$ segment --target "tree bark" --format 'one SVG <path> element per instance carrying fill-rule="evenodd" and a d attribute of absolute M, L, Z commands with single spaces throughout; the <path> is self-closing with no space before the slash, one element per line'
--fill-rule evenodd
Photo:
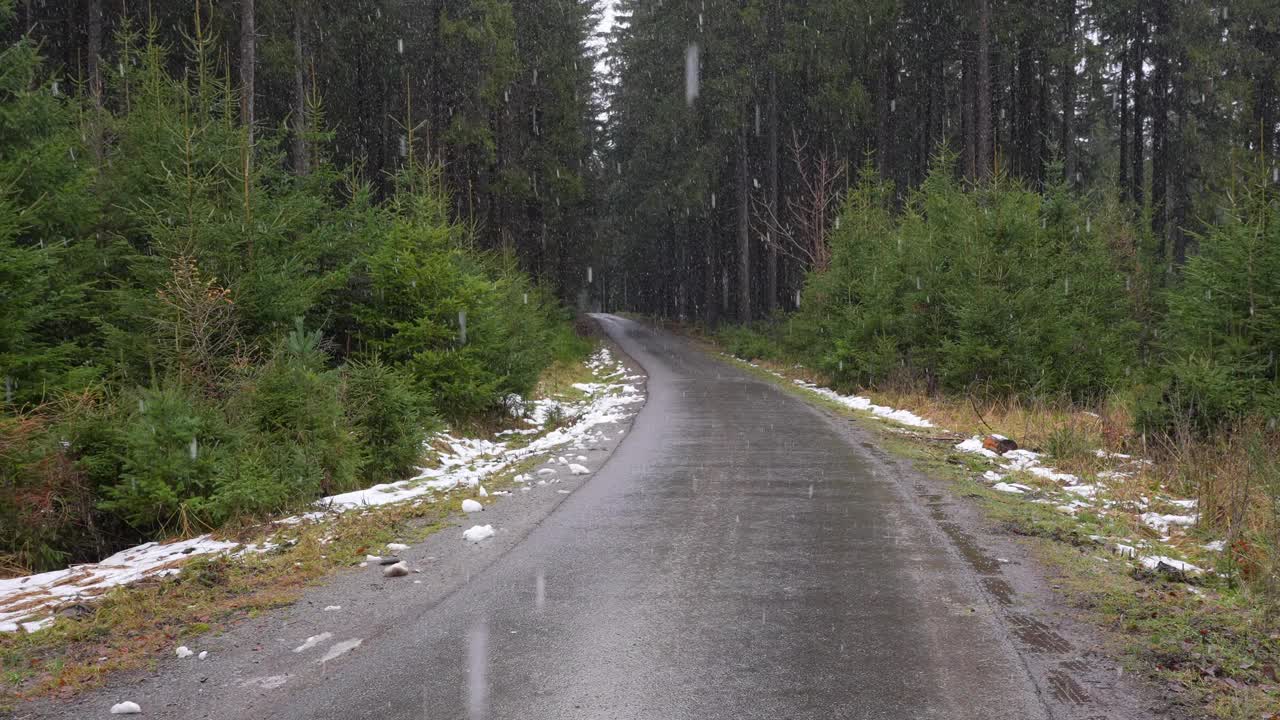
<path fill-rule="evenodd" d="M 769 124 L 768 145 L 768 205 L 775 218 L 779 215 L 779 179 L 778 146 L 779 140 L 776 72 L 771 70 L 769 76 L 768 120 Z M 778 254 L 776 244 L 769 242 L 766 261 L 766 297 L 765 310 L 771 316 L 777 308 L 778 286 Z"/>
<path fill-rule="evenodd" d="M 1190 204 L 1187 165 L 1189 161 L 1185 144 L 1186 132 L 1185 124 L 1188 112 L 1187 95 L 1188 90 L 1184 74 L 1178 71 L 1172 78 L 1172 113 L 1175 120 L 1175 128 L 1171 139 L 1166 139 L 1168 161 L 1169 193 L 1168 233 L 1172 240 L 1175 265 L 1181 266 L 1187 260 L 1187 234 L 1185 230 Z M 1187 58 L 1183 53 L 1179 64 L 1184 69 L 1187 65 Z"/>
<path fill-rule="evenodd" d="M 1152 130 L 1151 218 L 1153 233 L 1156 237 L 1159 257 L 1163 257 L 1167 249 L 1168 171 L 1168 88 L 1170 77 L 1169 49 L 1166 40 L 1169 28 L 1167 3 L 1160 2 L 1156 4 L 1156 18 L 1155 37 L 1153 42 L 1154 70 L 1151 86 L 1152 112 L 1153 123 Z"/>
<path fill-rule="evenodd" d="M 1120 107 L 1119 132 L 1119 160 L 1118 183 L 1122 199 L 1131 200 L 1133 196 L 1129 181 L 1129 127 L 1130 119 L 1129 96 L 1130 54 L 1127 49 L 1121 53 L 1121 59 L 1118 94 L 1118 103 Z"/>
<path fill-rule="evenodd" d="M 1076 0 L 1068 0 L 1065 21 L 1067 56 L 1062 66 L 1061 91 L 1061 109 L 1062 115 L 1060 144 L 1065 178 L 1069 185 L 1075 186 L 1077 173 L 1075 131 L 1074 127 L 1076 94 L 1075 84 L 1076 66 Z"/>
<path fill-rule="evenodd" d="M 977 66 L 976 141 L 976 155 L 977 177 L 979 181 L 991 180 L 993 169 L 992 114 L 992 96 L 990 56 L 991 17 L 990 0 L 978 0 Z"/>
<path fill-rule="evenodd" d="M 309 130 L 307 89 L 306 84 L 307 57 L 304 45 L 303 30 L 306 20 L 307 1 L 300 0 L 295 3 L 294 12 L 293 40 L 294 48 L 294 85 L 292 135 L 292 158 L 295 173 L 300 176 L 309 174 L 311 169 L 310 150 L 307 137 Z"/>
<path fill-rule="evenodd" d="M 704 226 L 704 244 L 703 249 L 705 261 L 704 290 L 704 305 L 703 309 L 705 321 L 709 327 L 717 327 L 719 319 L 719 303 L 717 289 L 719 273 L 718 253 L 716 249 L 715 233 L 709 220 Z"/>
<path fill-rule="evenodd" d="M 1037 97 L 1032 43 L 1025 34 L 1020 38 L 1016 59 L 1016 90 L 1018 97 L 1012 104 L 1016 116 L 1014 137 L 1016 142 L 1017 174 L 1027 182 L 1036 182 L 1038 173 L 1038 142 L 1035 124 Z"/>
<path fill-rule="evenodd" d="M 1144 72 L 1143 65 L 1145 57 L 1142 38 L 1135 38 L 1133 50 L 1134 55 L 1132 63 L 1133 78 L 1132 83 L 1133 105 L 1132 126 L 1132 193 L 1134 202 L 1140 206 L 1144 203 L 1145 183 L 1145 140 L 1143 94 Z"/>
<path fill-rule="evenodd" d="M 102 97 L 103 93 L 101 69 L 103 26 L 102 0 L 87 0 L 87 74 L 86 81 L 93 108 L 93 121 L 89 136 L 89 142 L 97 165 L 101 167 L 104 156 L 102 132 Z"/>
<path fill-rule="evenodd" d="M 891 158 L 892 152 L 891 145 L 892 141 L 893 105 L 890 97 L 892 84 L 891 53 L 887 48 L 881 61 L 877 80 L 876 99 L 877 128 L 876 159 L 880 174 L 885 179 L 893 178 L 894 168 Z"/>
<path fill-rule="evenodd" d="M 737 218 L 738 282 L 737 313 L 739 322 L 744 324 L 751 323 L 751 297 L 749 215 L 749 201 L 746 133 L 740 130 L 738 141 L 737 164 L 738 168 L 737 177 Z"/>
<path fill-rule="evenodd" d="M 256 31 L 254 0 L 240 0 L 241 20 L 240 54 L 241 110 L 242 121 L 248 134 L 249 145 L 254 143 L 255 101 Z"/>
<path fill-rule="evenodd" d="M 976 125 L 974 117 L 975 113 L 976 92 L 974 52 L 973 46 L 974 38 L 967 32 L 962 47 L 962 74 L 960 107 L 963 142 L 962 170 L 965 178 L 971 181 L 976 180 Z"/>

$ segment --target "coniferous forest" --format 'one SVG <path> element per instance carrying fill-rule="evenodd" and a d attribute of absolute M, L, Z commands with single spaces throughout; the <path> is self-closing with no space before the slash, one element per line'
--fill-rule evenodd
<path fill-rule="evenodd" d="M 571 309 L 629 310 L 721 327 L 738 354 L 798 359 L 847 386 L 908 385 L 934 393 L 1037 398 L 1088 405 L 1122 397 L 1140 433 L 1205 437 L 1246 426 L 1271 434 L 1280 405 L 1280 216 L 1276 154 L 1280 147 L 1280 2 L 1205 2 L 770 0 L 502 0 L 206 1 L 0 0 L 0 362 L 6 382 L 0 436 L 0 550 L 19 567 L 41 568 L 94 557 L 121 543 L 262 513 L 406 472 L 429 428 L 492 414 L 507 394 L 527 392 L 548 361 L 582 351 L 570 328 Z"/>
<path fill-rule="evenodd" d="M 715 324 L 757 324 L 725 335 L 740 355 L 797 359 L 850 387 L 903 384 L 944 392 L 1096 402 L 1119 394 L 1128 397 L 1138 430 L 1159 434 L 1182 428 L 1208 434 L 1250 415 L 1273 430 L 1280 399 L 1277 359 L 1280 290 L 1278 65 L 1280 58 L 1280 5 L 1273 2 L 999 2 L 621 2 L 609 58 L 605 226 L 600 230 L 605 304 Z"/>
<path fill-rule="evenodd" d="M 286 509 L 328 494 L 409 476 L 430 430 L 491 415 L 510 393 L 528 393 L 549 362 L 585 352 L 570 324 L 569 303 L 583 283 L 576 272 L 592 227 L 593 67 L 585 44 L 593 16 L 587 3 L 374 2 L 17 2 L 0 1 L 0 366 L 5 382 L 0 430 L 0 552 L 16 567 L 42 569 L 99 558 L 126 544 Z"/>

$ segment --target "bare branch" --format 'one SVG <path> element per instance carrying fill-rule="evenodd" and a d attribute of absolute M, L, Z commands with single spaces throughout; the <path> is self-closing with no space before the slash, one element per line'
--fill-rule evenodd
<path fill-rule="evenodd" d="M 824 270 L 830 262 L 830 250 L 827 235 L 832 215 L 840 200 L 839 183 L 845 172 L 844 164 L 834 160 L 823 150 L 813 159 L 807 151 L 807 146 L 794 131 L 789 148 L 799 181 L 799 191 L 789 195 L 786 201 L 785 221 L 780 215 L 780 210 L 761 200 L 753 201 L 754 224 L 757 232 L 770 246 L 809 269 Z"/>

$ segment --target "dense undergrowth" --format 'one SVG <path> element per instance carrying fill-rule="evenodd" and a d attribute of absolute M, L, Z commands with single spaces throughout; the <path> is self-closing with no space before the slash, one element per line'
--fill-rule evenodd
<path fill-rule="evenodd" d="M 26 39 L 0 51 L 0 347 L 4 391 L 0 425 L 0 571 L 38 570 L 96 558 L 138 540 L 203 529 L 294 507 L 320 496 L 402 476 L 417 462 L 427 433 L 443 421 L 465 422 L 499 411 L 507 394 L 528 392 L 552 360 L 579 357 L 589 349 L 550 290 L 535 284 L 508 255 L 476 249 L 474 228 L 451 219 L 439 169 L 408 158 L 389 198 L 377 198 L 358 168 L 336 168 L 319 151 L 308 174 L 286 171 L 279 133 L 258 127 L 255 139 L 238 123 L 238 99 L 198 27 L 180 64 L 168 48 L 126 26 L 117 39 L 122 60 L 106 82 L 101 104 L 69 97 L 47 78 L 37 47 Z M 0 24 L 10 19 L 10 3 L 0 3 Z M 327 137 L 317 132 L 311 141 L 319 150 Z"/>
<path fill-rule="evenodd" d="M 725 327 L 718 332 L 719 343 L 739 357 L 803 365 L 840 390 L 874 388 L 880 397 L 956 429 L 986 430 L 997 423 L 1028 446 L 1048 451 L 1066 470 L 1096 462 L 1096 449 L 1136 451 L 1157 462 L 1139 481 L 1197 499 L 1199 528 L 1225 539 L 1222 570 L 1255 590 L 1254 600 L 1280 610 L 1280 435 L 1276 427 L 1280 383 L 1275 352 L 1280 345 L 1280 196 L 1262 167 L 1245 166 L 1224 201 L 1219 220 L 1198 238 L 1199 251 L 1180 269 L 1172 268 L 1151 244 L 1146 222 L 1113 202 L 1081 197 L 1058 185 L 1039 192 L 1002 180 L 975 189 L 958 184 L 946 158 L 901 210 L 892 207 L 890 189 L 868 171 L 850 192 L 832 234 L 830 266 L 809 276 L 801 310 L 747 327 Z"/>

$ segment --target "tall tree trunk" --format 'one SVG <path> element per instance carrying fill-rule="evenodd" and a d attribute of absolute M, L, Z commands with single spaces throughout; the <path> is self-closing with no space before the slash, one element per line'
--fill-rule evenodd
<path fill-rule="evenodd" d="M 1121 57 L 1118 97 L 1118 103 L 1120 108 L 1119 131 L 1119 159 L 1118 182 L 1122 199 L 1131 200 L 1133 196 L 1129 181 L 1129 173 L 1130 167 L 1129 154 L 1130 118 L 1129 95 L 1130 55 L 1127 49 L 1122 52 Z"/>
<path fill-rule="evenodd" d="M 1167 169 L 1169 180 L 1169 222 L 1168 233 L 1172 239 L 1175 264 L 1180 266 L 1185 262 L 1187 253 L 1187 235 L 1185 231 L 1190 202 L 1188 184 L 1186 134 L 1185 122 L 1188 114 L 1187 87 L 1183 70 L 1188 64 L 1186 57 L 1183 53 L 1179 60 L 1180 69 L 1172 77 L 1172 113 L 1175 119 L 1175 128 L 1171 138 L 1166 138 L 1167 156 Z"/>
<path fill-rule="evenodd" d="M 779 173 L 778 146 L 779 140 L 776 74 L 775 70 L 770 70 L 769 78 L 768 121 L 769 125 L 768 144 L 768 204 L 770 210 L 776 218 L 780 214 L 779 201 Z M 777 308 L 778 288 L 778 256 L 777 247 L 774 242 L 769 242 L 766 261 L 766 297 L 765 309 L 771 316 Z"/>
<path fill-rule="evenodd" d="M 1169 8 L 1167 0 L 1155 3 L 1155 25 L 1153 42 L 1154 72 L 1151 87 L 1153 125 L 1152 130 L 1152 188 L 1151 192 L 1152 218 L 1152 228 L 1157 240 L 1160 256 L 1164 255 L 1168 242 L 1167 216 L 1169 207 L 1168 188 L 1169 156 L 1169 120 L 1170 46 L 1169 42 L 1170 24 Z"/>
<path fill-rule="evenodd" d="M 1274 159 L 1277 151 L 1275 139 L 1276 135 L 1276 123 L 1275 110 L 1277 102 L 1275 83 L 1275 76 L 1270 73 L 1264 73 L 1254 78 L 1254 127 L 1258 128 L 1259 136 L 1262 152 Z"/>
<path fill-rule="evenodd" d="M 1032 43 L 1025 34 L 1020 40 L 1017 54 L 1016 91 L 1018 96 L 1013 106 L 1016 117 L 1015 128 L 1016 156 L 1018 160 L 1018 175 L 1028 182 L 1036 182 L 1038 173 L 1038 141 L 1035 124 L 1036 108 L 1038 95 L 1035 82 L 1034 55 Z"/>
<path fill-rule="evenodd" d="M 1061 110 L 1062 114 L 1060 148 L 1063 162 L 1065 178 L 1069 185 L 1075 186 L 1077 173 L 1075 131 L 1074 127 L 1076 94 L 1075 84 L 1076 72 L 1076 0 L 1067 0 L 1067 10 L 1065 16 L 1066 43 L 1067 53 L 1061 69 Z"/>
<path fill-rule="evenodd" d="M 976 90 L 977 94 L 976 131 L 976 157 L 977 175 L 979 182 L 991 179 L 993 167 L 992 116 L 992 92 L 990 58 L 991 17 L 990 0 L 978 0 L 977 67 Z"/>
<path fill-rule="evenodd" d="M 1133 78 L 1132 92 L 1133 96 L 1132 137 L 1133 146 L 1131 155 L 1133 199 L 1139 206 L 1143 205 L 1145 190 L 1145 120 L 1143 99 L 1144 87 L 1144 72 L 1143 65 L 1145 58 L 1144 45 L 1141 38 L 1136 38 L 1133 49 L 1134 55 L 1132 63 Z"/>
<path fill-rule="evenodd" d="M 254 141 L 255 105 L 256 28 L 254 0 L 240 0 L 241 19 L 240 58 L 241 102 L 242 120 L 247 132 L 250 146 Z"/>
<path fill-rule="evenodd" d="M 893 79 L 891 52 L 887 48 L 881 61 L 877 80 L 876 97 L 877 133 L 876 150 L 876 159 L 881 178 L 892 179 L 895 168 L 891 160 L 892 128 L 894 120 L 892 116 L 895 102 L 891 100 Z"/>
<path fill-rule="evenodd" d="M 309 131 L 308 112 L 309 112 L 306 81 L 307 59 L 303 37 L 307 6 L 306 0 L 297 0 L 294 9 L 293 39 L 294 49 L 294 82 L 292 142 L 292 157 L 294 170 L 297 175 L 308 175 L 311 169 L 310 150 L 307 137 Z"/>
<path fill-rule="evenodd" d="M 1036 157 L 1035 176 L 1038 187 L 1043 187 L 1046 179 L 1046 164 L 1049 157 L 1048 139 L 1051 131 L 1049 100 L 1050 92 L 1049 70 L 1050 65 L 1044 50 L 1040 49 L 1036 54 L 1037 80 L 1037 98 L 1035 122 L 1035 133 Z"/>
<path fill-rule="evenodd" d="M 751 274 L 749 220 L 749 201 L 746 133 L 740 130 L 738 140 L 737 165 L 737 221 L 738 281 L 737 314 L 739 322 L 746 324 L 751 322 Z"/>
<path fill-rule="evenodd" d="M 713 328 L 718 325 L 719 317 L 719 302 L 717 290 L 719 275 L 719 254 L 716 248 L 716 237 L 712 222 L 708 219 L 704 224 L 703 230 L 704 234 L 703 250 L 705 259 L 704 270 L 704 316 L 706 324 Z"/>
<path fill-rule="evenodd" d="M 976 125 L 974 117 L 976 97 L 975 64 L 973 44 L 974 40 L 971 33 L 966 33 L 962 46 L 962 74 L 960 106 L 963 141 L 963 149 L 962 168 L 965 178 L 971 181 L 976 180 Z"/>
<path fill-rule="evenodd" d="M 89 135 L 89 142 L 97 165 L 101 167 L 104 155 L 102 131 L 102 97 L 103 93 L 101 67 L 103 28 L 102 0 L 88 0 L 86 9 L 87 19 L 87 56 L 86 60 L 87 74 L 86 81 L 93 108 L 93 120 Z"/>

